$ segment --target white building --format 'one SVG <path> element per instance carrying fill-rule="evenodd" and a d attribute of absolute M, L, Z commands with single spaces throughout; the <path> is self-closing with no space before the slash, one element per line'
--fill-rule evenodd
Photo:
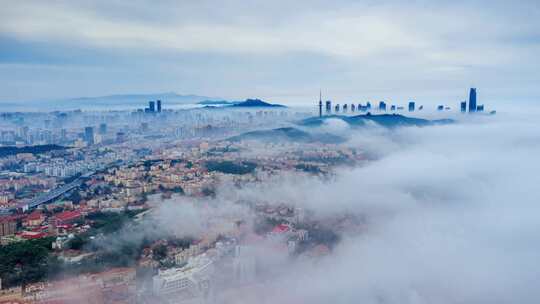
<path fill-rule="evenodd" d="M 191 258 L 184 267 L 167 269 L 159 272 L 153 279 L 153 291 L 156 296 L 167 298 L 172 297 L 178 300 L 188 300 L 196 298 L 203 299 L 209 295 L 211 286 L 210 281 L 214 271 L 213 261 L 208 258 L 204 253 L 198 256 Z"/>

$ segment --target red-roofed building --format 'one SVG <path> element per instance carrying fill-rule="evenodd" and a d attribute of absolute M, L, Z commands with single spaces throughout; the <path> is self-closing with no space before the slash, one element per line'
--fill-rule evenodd
<path fill-rule="evenodd" d="M 23 226 L 30 227 L 34 227 L 39 226 L 43 223 L 45 219 L 45 215 L 40 211 L 39 210 L 35 210 L 26 217 L 23 221 Z"/>
<path fill-rule="evenodd" d="M 289 231 L 290 229 L 291 228 L 287 225 L 283 224 L 279 224 L 273 228 L 272 233 L 279 234 L 285 233 Z"/>
<path fill-rule="evenodd" d="M 82 218 L 82 215 L 80 211 L 76 210 L 74 211 L 64 211 L 60 213 L 55 215 L 54 221 L 57 226 L 70 224 Z"/>
<path fill-rule="evenodd" d="M 49 234 L 42 232 L 24 231 L 23 231 L 20 236 L 23 238 L 28 240 L 33 239 L 37 239 L 45 237 L 49 236 L 47 235 Z"/>

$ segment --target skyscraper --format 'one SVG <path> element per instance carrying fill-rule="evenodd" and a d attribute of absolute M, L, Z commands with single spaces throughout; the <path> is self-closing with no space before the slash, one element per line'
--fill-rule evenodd
<path fill-rule="evenodd" d="M 467 103 L 466 101 L 462 101 L 460 104 L 460 108 L 462 113 L 466 113 L 467 111 Z"/>
<path fill-rule="evenodd" d="M 322 117 L 322 92 L 320 92 L 319 106 L 319 117 Z"/>
<path fill-rule="evenodd" d="M 337 104 L 335 106 L 335 111 L 336 113 L 339 112 L 340 108 L 340 106 L 341 105 Z"/>
<path fill-rule="evenodd" d="M 101 123 L 99 127 L 99 134 L 103 135 L 107 133 L 107 124 L 103 123 Z"/>
<path fill-rule="evenodd" d="M 329 100 L 327 101 L 326 102 L 326 113 L 329 114 L 331 113 L 332 106 L 331 105 L 331 101 Z"/>
<path fill-rule="evenodd" d="M 366 109 L 368 110 L 372 109 L 370 108 L 372 107 L 370 102 L 368 101 L 366 105 Z"/>
<path fill-rule="evenodd" d="M 162 111 L 162 107 L 161 100 L 157 100 L 157 112 L 161 112 Z"/>
<path fill-rule="evenodd" d="M 379 110 L 382 111 L 386 111 L 386 103 L 384 101 L 380 101 L 379 106 Z"/>
<path fill-rule="evenodd" d="M 94 143 L 94 128 L 89 126 L 90 127 L 85 127 L 84 139 L 87 143 L 89 145 L 93 145 Z"/>
<path fill-rule="evenodd" d="M 469 100 L 469 112 L 476 112 L 477 108 L 477 95 L 476 88 L 472 88 L 470 89 Z"/>
<path fill-rule="evenodd" d="M 414 101 L 410 101 L 408 105 L 408 111 L 410 112 L 414 112 L 415 110 L 415 103 Z"/>
<path fill-rule="evenodd" d="M 344 104 L 342 108 L 343 112 L 346 113 L 348 109 L 348 105 L 346 104 Z"/>
<path fill-rule="evenodd" d="M 126 139 L 126 134 L 123 132 L 117 132 L 116 135 L 116 141 L 117 143 L 121 143 L 125 141 Z"/>
<path fill-rule="evenodd" d="M 155 112 L 155 102 L 153 101 L 149 101 L 149 106 L 148 111 L 151 112 Z"/>
<path fill-rule="evenodd" d="M 355 104 L 353 102 L 351 105 L 351 112 L 355 112 L 356 108 Z"/>

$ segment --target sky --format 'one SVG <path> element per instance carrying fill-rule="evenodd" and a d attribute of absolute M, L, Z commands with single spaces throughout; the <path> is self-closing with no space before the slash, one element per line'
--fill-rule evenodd
<path fill-rule="evenodd" d="M 540 50 L 540 9 L 535 1 L 344 1 L 234 1 L 117 1 L 0 1 L 0 101 L 9 102 L 116 94 L 173 92 L 233 99 L 258 97 L 284 103 L 305 103 L 317 99 L 320 88 L 324 98 L 339 101 L 387 100 L 404 101 L 413 99 L 423 103 L 458 102 L 466 98 L 470 86 L 478 87 L 480 100 L 514 103 L 520 101 L 534 102 L 539 96 L 540 65 L 537 56 Z"/>

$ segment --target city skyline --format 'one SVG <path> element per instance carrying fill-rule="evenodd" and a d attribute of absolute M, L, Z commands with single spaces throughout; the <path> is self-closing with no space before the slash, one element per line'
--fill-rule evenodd
<path fill-rule="evenodd" d="M 71 0 L 0 0 L 0 304 L 78 303 L 83 304 L 170 304 L 371 303 L 400 304 L 539 303 L 540 218 L 538 180 L 540 145 L 540 59 L 540 7 L 536 1 L 388 0 L 285 1 Z"/>

